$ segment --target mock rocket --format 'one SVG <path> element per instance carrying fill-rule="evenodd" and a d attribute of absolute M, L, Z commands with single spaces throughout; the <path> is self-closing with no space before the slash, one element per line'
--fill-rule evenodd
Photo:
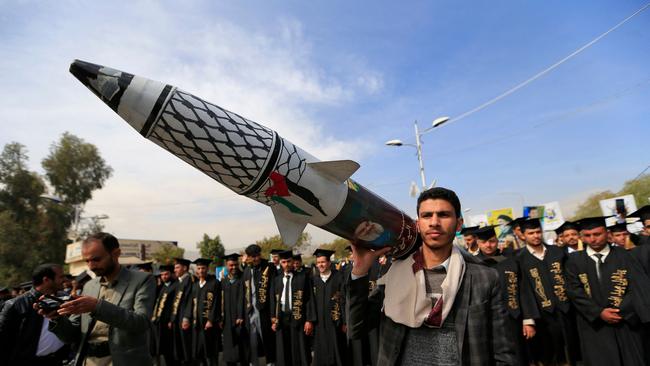
<path fill-rule="evenodd" d="M 70 72 L 99 98 L 143 136 L 238 194 L 246 196 L 270 207 L 284 244 L 294 246 L 308 223 L 364 246 L 372 248 L 393 246 L 392 255 L 399 258 L 410 252 L 416 245 L 417 234 L 414 220 L 397 208 L 349 178 L 361 166 L 352 160 L 320 161 L 281 136 L 275 131 L 170 85 L 96 64 L 75 60 L 70 67 Z"/>

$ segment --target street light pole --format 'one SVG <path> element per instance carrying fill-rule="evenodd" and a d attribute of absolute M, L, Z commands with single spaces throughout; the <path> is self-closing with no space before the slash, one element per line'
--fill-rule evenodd
<path fill-rule="evenodd" d="M 422 156 L 422 148 L 420 139 L 420 135 L 418 127 L 417 120 L 414 123 L 415 132 L 416 140 L 416 145 L 418 160 L 419 162 L 420 174 L 422 185 L 422 190 L 425 190 L 427 185 L 426 181 L 424 168 Z"/>
<path fill-rule="evenodd" d="M 421 132 L 418 127 L 417 120 L 414 123 L 416 145 L 405 143 L 398 139 L 392 140 L 387 141 L 385 144 L 389 146 L 411 146 L 416 148 L 419 165 L 420 175 L 422 186 L 422 190 L 427 190 L 427 184 L 425 175 L 423 159 L 422 154 L 422 149 L 421 136 L 426 133 L 436 128 L 449 121 L 450 117 L 439 117 L 432 122 L 432 126 L 428 128 Z"/>

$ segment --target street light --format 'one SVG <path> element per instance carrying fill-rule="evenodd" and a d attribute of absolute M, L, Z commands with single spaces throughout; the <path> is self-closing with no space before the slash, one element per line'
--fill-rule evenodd
<path fill-rule="evenodd" d="M 415 135 L 416 139 L 416 145 L 412 144 L 404 143 L 401 140 L 397 139 L 390 140 L 385 143 L 388 146 L 411 146 L 416 148 L 419 165 L 420 176 L 422 185 L 422 190 L 426 189 L 427 186 L 426 181 L 423 162 L 422 153 L 421 136 L 426 133 L 442 125 L 450 120 L 450 117 L 446 116 L 444 117 L 440 117 L 433 120 L 431 127 L 428 128 L 420 132 L 418 126 L 417 121 L 414 122 Z"/>

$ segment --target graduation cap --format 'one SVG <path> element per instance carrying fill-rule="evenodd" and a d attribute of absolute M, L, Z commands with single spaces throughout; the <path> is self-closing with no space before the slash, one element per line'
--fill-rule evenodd
<path fill-rule="evenodd" d="M 193 261 L 193 263 L 197 265 L 201 265 L 208 266 L 213 262 L 211 259 L 201 258 L 199 258 Z"/>
<path fill-rule="evenodd" d="M 522 222 L 528 219 L 528 217 L 519 217 L 509 222 L 507 225 L 514 229 L 515 228 L 519 226 L 520 227 Z"/>
<path fill-rule="evenodd" d="M 174 263 L 176 264 L 180 264 L 185 266 L 188 267 L 190 266 L 191 262 L 190 260 L 182 258 L 174 258 Z"/>
<path fill-rule="evenodd" d="M 646 205 L 629 215 L 627 216 L 630 217 L 638 217 L 640 218 L 642 222 L 648 220 L 650 220 L 650 205 Z"/>
<path fill-rule="evenodd" d="M 293 257 L 293 252 L 290 250 L 283 250 L 284 251 L 280 251 L 278 254 L 281 260 L 282 259 L 292 259 Z"/>
<path fill-rule="evenodd" d="M 3 287 L 1 288 L 0 289 L 0 294 L 10 293 L 8 292 L 10 292 L 8 287 Z"/>
<path fill-rule="evenodd" d="M 564 233 L 564 231 L 569 230 L 574 230 L 578 231 L 579 227 L 578 227 L 577 223 L 571 222 L 566 220 L 563 224 L 554 230 L 556 234 L 556 235 L 560 235 Z"/>
<path fill-rule="evenodd" d="M 273 249 L 269 252 L 273 255 L 278 255 L 286 250 L 282 249 Z"/>
<path fill-rule="evenodd" d="M 349 245 L 344 248 L 346 251 L 352 252 L 352 247 L 353 246 Z"/>
<path fill-rule="evenodd" d="M 526 218 L 522 220 L 521 220 L 519 225 L 523 233 L 526 229 L 534 229 L 541 228 L 541 221 L 537 218 Z"/>
<path fill-rule="evenodd" d="M 606 218 L 610 217 L 612 216 L 601 216 L 597 217 L 592 217 L 580 219 L 577 223 L 581 231 L 582 230 L 588 230 L 593 229 L 599 227 L 607 227 L 606 222 Z"/>
<path fill-rule="evenodd" d="M 302 257 L 300 253 L 296 254 L 294 254 L 292 258 L 295 260 L 299 260 L 302 261 Z"/>
<path fill-rule="evenodd" d="M 480 228 L 472 233 L 477 236 L 478 239 L 486 241 L 492 238 L 492 237 L 496 237 L 495 226 L 491 225 L 493 226 L 488 226 Z"/>
<path fill-rule="evenodd" d="M 224 261 L 238 261 L 240 254 L 236 253 L 232 253 L 232 254 L 225 255 L 221 257 Z"/>
<path fill-rule="evenodd" d="M 32 286 L 33 282 L 31 281 L 27 281 L 22 283 L 18 286 L 22 289 L 30 289 Z"/>
<path fill-rule="evenodd" d="M 335 253 L 335 251 L 324 249 L 316 249 L 313 254 L 316 258 L 323 256 L 328 258 L 328 261 L 331 256 L 331 255 Z"/>
<path fill-rule="evenodd" d="M 160 265 L 159 267 L 159 271 L 162 272 L 168 271 L 169 272 L 173 272 L 174 266 L 172 265 Z"/>
<path fill-rule="evenodd" d="M 465 227 L 461 229 L 460 234 L 463 235 L 475 235 L 475 233 L 479 228 L 480 230 L 479 226 L 473 226 L 469 227 Z"/>
<path fill-rule="evenodd" d="M 625 222 L 621 222 L 623 223 L 616 223 L 606 228 L 611 232 L 627 232 L 627 223 Z"/>
<path fill-rule="evenodd" d="M 148 261 L 138 264 L 136 264 L 135 267 L 137 267 L 139 269 L 151 271 L 153 270 L 153 266 L 152 268 L 153 263 L 152 261 Z"/>

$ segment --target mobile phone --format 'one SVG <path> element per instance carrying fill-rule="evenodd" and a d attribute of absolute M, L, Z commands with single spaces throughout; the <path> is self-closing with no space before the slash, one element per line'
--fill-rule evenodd
<path fill-rule="evenodd" d="M 58 310 L 62 302 L 60 302 L 53 300 L 48 297 L 38 301 L 37 306 L 45 312 L 48 313 L 53 311 Z"/>

